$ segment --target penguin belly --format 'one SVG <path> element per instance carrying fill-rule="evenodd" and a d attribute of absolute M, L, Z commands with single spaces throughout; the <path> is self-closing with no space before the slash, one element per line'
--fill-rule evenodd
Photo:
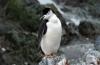
<path fill-rule="evenodd" d="M 61 23 L 54 23 L 48 22 L 47 25 L 47 31 L 45 35 L 43 37 L 41 41 L 41 48 L 45 55 L 49 55 L 55 53 L 57 53 L 58 49 L 59 49 L 61 40 L 62 30 Z"/>

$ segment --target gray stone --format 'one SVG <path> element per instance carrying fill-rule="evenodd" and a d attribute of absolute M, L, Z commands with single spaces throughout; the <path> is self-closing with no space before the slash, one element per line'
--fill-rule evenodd
<path fill-rule="evenodd" d="M 56 56 L 51 58 L 45 57 L 43 58 L 39 64 L 40 65 L 66 65 L 66 61 L 67 63 L 65 56 L 63 55 L 59 55 L 61 56 Z"/>

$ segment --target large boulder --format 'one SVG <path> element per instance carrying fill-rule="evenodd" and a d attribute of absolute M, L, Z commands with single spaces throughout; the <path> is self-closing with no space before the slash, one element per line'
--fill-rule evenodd
<path fill-rule="evenodd" d="M 94 25 L 90 22 L 85 21 L 81 21 L 79 27 L 78 25 L 79 33 L 84 36 L 89 37 L 93 36 L 95 33 L 95 29 Z"/>

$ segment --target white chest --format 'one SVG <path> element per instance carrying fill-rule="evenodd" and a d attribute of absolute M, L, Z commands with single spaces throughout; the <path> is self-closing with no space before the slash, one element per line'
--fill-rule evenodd
<path fill-rule="evenodd" d="M 57 35 L 61 35 L 62 33 L 62 29 L 61 22 L 58 20 L 52 20 L 54 21 L 50 20 L 53 22 L 47 22 L 46 26 L 47 24 L 47 34 L 53 35 L 53 36 Z"/>

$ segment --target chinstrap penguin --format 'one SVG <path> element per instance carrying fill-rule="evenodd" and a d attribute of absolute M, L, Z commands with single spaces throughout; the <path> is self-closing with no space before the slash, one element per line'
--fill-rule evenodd
<path fill-rule="evenodd" d="M 56 54 L 60 46 L 61 39 L 62 33 L 62 27 L 60 19 L 57 17 L 51 8 L 44 8 L 42 14 L 44 15 L 41 17 L 41 21 L 42 21 L 40 25 L 38 33 L 38 37 L 40 42 L 40 45 L 42 50 L 46 57 L 47 56 L 53 56 L 51 55 Z"/>

